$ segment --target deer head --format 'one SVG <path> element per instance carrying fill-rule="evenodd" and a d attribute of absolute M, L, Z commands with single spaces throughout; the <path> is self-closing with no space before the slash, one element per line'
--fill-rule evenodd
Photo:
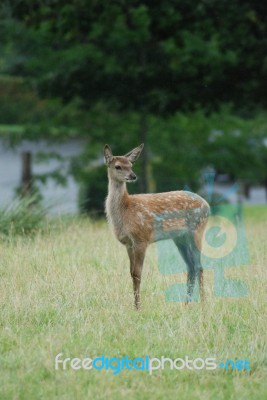
<path fill-rule="evenodd" d="M 121 182 L 134 182 L 137 178 L 135 174 L 132 169 L 133 164 L 139 157 L 142 151 L 144 144 L 142 144 L 129 152 L 123 156 L 113 156 L 111 148 L 106 144 L 104 147 L 104 154 L 105 162 L 108 168 L 109 178 Z"/>

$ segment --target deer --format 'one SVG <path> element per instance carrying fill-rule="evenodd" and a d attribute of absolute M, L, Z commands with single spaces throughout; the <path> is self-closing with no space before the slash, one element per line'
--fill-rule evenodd
<path fill-rule="evenodd" d="M 140 310 L 140 292 L 141 278 L 147 246 L 159 240 L 172 239 L 180 253 L 187 267 L 187 294 L 186 305 L 191 301 L 196 280 L 199 283 L 201 302 L 204 298 L 203 275 L 203 268 L 201 262 L 201 255 L 202 241 L 210 210 L 209 204 L 199 194 L 181 190 L 158 193 L 135 194 L 130 195 L 125 184 L 137 181 L 137 177 L 132 168 L 142 152 L 144 143 L 122 156 L 114 156 L 110 147 L 107 143 L 104 147 L 104 159 L 107 167 L 108 183 L 108 193 L 105 203 L 105 213 L 118 241 L 126 247 L 130 263 L 130 273 L 133 281 L 134 303 L 136 309 Z"/>

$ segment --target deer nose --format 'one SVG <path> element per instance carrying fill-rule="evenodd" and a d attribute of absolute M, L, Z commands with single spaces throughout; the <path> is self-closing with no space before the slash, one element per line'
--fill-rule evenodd
<path fill-rule="evenodd" d="M 136 180 L 137 178 L 135 174 L 133 173 L 130 174 L 130 179 L 132 180 Z"/>

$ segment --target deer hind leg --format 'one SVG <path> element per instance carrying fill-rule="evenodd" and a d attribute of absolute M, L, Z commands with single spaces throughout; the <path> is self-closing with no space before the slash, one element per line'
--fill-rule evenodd
<path fill-rule="evenodd" d="M 146 249 L 147 248 L 147 244 L 141 243 L 133 245 L 128 245 L 127 248 L 128 253 L 130 261 L 130 271 L 133 282 L 134 300 L 135 306 L 137 310 L 139 309 L 141 304 L 140 299 L 140 292 L 141 278 Z"/>
<path fill-rule="evenodd" d="M 203 296 L 203 269 L 201 263 L 200 256 L 200 252 L 196 245 L 194 236 L 193 234 L 189 234 L 181 238 L 175 238 L 173 239 L 184 260 L 186 264 L 188 273 L 187 282 L 187 303 L 192 301 L 196 279 L 198 279 L 200 290 L 201 300 Z"/>
<path fill-rule="evenodd" d="M 194 243 L 199 255 L 199 263 L 200 267 L 199 274 L 199 281 L 200 293 L 201 301 L 204 302 L 205 293 L 204 292 L 203 272 L 203 268 L 201 264 L 201 255 L 203 240 L 205 229 L 209 218 L 205 218 L 198 226 L 196 230 L 194 232 Z"/>

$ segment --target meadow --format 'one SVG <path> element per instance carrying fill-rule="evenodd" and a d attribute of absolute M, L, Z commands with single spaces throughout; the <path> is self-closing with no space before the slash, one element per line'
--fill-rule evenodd
<path fill-rule="evenodd" d="M 141 289 L 142 307 L 141 312 L 136 312 L 133 307 L 132 285 L 126 251 L 110 232 L 105 221 L 94 222 L 86 218 L 71 218 L 52 221 L 43 229 L 30 236 L 17 235 L 0 241 L 0 283 L 1 321 L 0 344 L 0 400 L 21 399 L 130 399 L 198 399 L 202 400 L 267 399 L 266 377 L 266 322 L 267 206 L 246 209 L 245 218 L 251 265 L 227 269 L 227 276 L 243 280 L 249 288 L 249 295 L 241 299 L 226 299 L 213 296 L 213 271 L 205 271 L 206 302 L 203 308 L 199 302 L 186 307 L 182 303 L 166 302 L 164 292 L 171 283 L 186 281 L 186 274 L 163 276 L 159 271 L 155 245 L 150 246 L 146 257 Z M 151 375 L 146 371 L 122 371 L 115 376 L 111 371 L 55 369 L 55 356 L 62 352 L 64 357 L 92 358 L 104 355 L 108 357 L 157 357 L 184 358 L 187 354 L 191 359 L 213 357 L 218 360 L 235 359 L 247 359 L 250 363 L 250 370 L 226 370 L 219 368 L 212 370 L 184 370 L 159 369 Z"/>

